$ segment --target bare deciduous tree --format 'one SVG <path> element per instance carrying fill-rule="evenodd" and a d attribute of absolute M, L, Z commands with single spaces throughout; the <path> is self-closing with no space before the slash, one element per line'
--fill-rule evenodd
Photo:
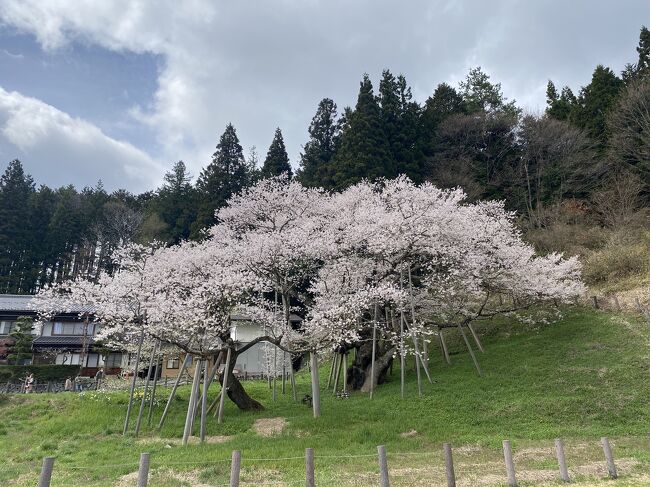
<path fill-rule="evenodd" d="M 630 167 L 633 171 L 637 172 L 646 183 L 650 180 L 650 78 L 645 76 L 629 85 L 620 98 L 618 103 L 611 113 L 608 121 L 611 134 L 610 141 L 610 147 L 612 156 L 616 162 Z"/>
<path fill-rule="evenodd" d="M 641 197 L 644 186 L 642 179 L 636 174 L 626 169 L 620 169 L 615 171 L 605 180 L 600 189 L 593 194 L 592 201 L 603 223 L 608 226 L 616 228 L 631 224 L 640 207 Z"/>
<path fill-rule="evenodd" d="M 527 213 L 531 225 L 539 227 L 544 224 L 545 207 L 556 204 L 569 192 L 575 194 L 583 188 L 586 181 L 593 179 L 588 176 L 596 169 L 594 162 L 594 155 L 591 142 L 582 131 L 571 126 L 567 123 L 547 116 L 539 117 L 527 115 L 522 118 L 519 134 L 519 144 L 521 148 L 520 169 Z"/>

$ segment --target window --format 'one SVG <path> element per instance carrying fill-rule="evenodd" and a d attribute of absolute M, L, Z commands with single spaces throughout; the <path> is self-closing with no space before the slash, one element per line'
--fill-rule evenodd
<path fill-rule="evenodd" d="M 99 359 L 98 354 L 92 353 L 88 355 L 86 359 L 86 367 L 89 367 L 94 368 L 98 367 L 98 363 Z"/>
<path fill-rule="evenodd" d="M 83 336 L 84 332 L 84 323 L 55 322 L 54 325 L 52 334 L 56 335 Z M 90 336 L 92 335 L 92 325 L 88 325 L 87 335 Z"/>
<path fill-rule="evenodd" d="M 110 353 L 106 358 L 104 364 L 106 368 L 117 368 L 121 367 L 122 359 L 122 354 L 120 353 Z"/>
<path fill-rule="evenodd" d="M 15 327 L 15 323 L 10 321 L 0 321 L 0 335 L 8 335 Z"/>
<path fill-rule="evenodd" d="M 79 365 L 80 361 L 80 353 L 64 353 L 62 354 L 58 354 L 55 361 L 56 364 L 65 365 Z"/>
<path fill-rule="evenodd" d="M 178 357 L 168 357 L 167 360 L 166 368 L 169 369 L 179 369 L 180 363 L 180 361 Z"/>

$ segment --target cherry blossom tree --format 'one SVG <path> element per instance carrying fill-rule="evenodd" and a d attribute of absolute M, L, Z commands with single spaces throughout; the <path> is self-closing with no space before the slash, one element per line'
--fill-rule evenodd
<path fill-rule="evenodd" d="M 513 223 L 513 216 L 497 202 L 464 203 L 464 193 L 459 190 L 443 191 L 427 183 L 416 186 L 404 177 L 378 184 L 361 183 L 334 197 L 332 206 L 339 217 L 332 219 L 327 234 L 335 235 L 336 249 L 320 270 L 317 278 L 312 284 L 313 302 L 305 328 L 322 344 L 328 343 L 334 348 L 357 348 L 356 361 L 348 372 L 355 387 L 370 391 L 390 364 L 391 357 L 398 349 L 402 366 L 407 352 L 413 351 L 419 378 L 420 365 L 428 375 L 426 344 L 430 336 L 437 335 L 442 339 L 441 328 L 456 326 L 465 337 L 464 327 L 468 327 L 480 348 L 480 342 L 471 325 L 473 321 L 500 313 L 511 313 L 548 300 L 567 300 L 583 291 L 579 273 L 580 267 L 576 258 L 565 259 L 556 254 L 540 257 L 521 238 Z M 378 367 L 374 368 L 376 345 L 373 337 L 378 329 L 382 340 Z"/>
<path fill-rule="evenodd" d="M 516 315 L 538 303 L 565 301 L 583 292 L 579 261 L 556 254 L 539 256 L 522 239 L 509 212 L 498 202 L 467 203 L 462 190 L 441 190 L 428 183 L 416 185 L 404 177 L 376 183 L 361 182 L 336 195 L 306 188 L 284 176 L 266 179 L 236 195 L 216 215 L 218 222 L 202 242 L 184 242 L 171 247 L 128 245 L 115 252 L 115 273 L 102 275 L 94 282 L 77 280 L 43 292 L 40 298 L 44 312 L 60 311 L 77 303 L 88 303 L 96 321 L 103 323 L 100 337 L 108 344 L 130 349 L 149 344 L 151 360 L 163 345 L 175 347 L 196 358 L 193 385 L 187 412 L 184 440 L 190 435 L 197 410 L 201 410 L 201 437 L 205 437 L 208 388 L 216 375 L 223 388 L 219 398 L 219 422 L 223 417 L 223 406 L 226 395 L 242 410 L 262 409 L 262 405 L 250 397 L 233 372 L 237 357 L 259 343 L 267 343 L 289 354 L 293 370 L 305 353 L 310 352 L 314 416 L 320 415 L 317 353 L 334 353 L 335 390 L 342 370 L 344 391 L 350 386 L 371 393 L 385 378 L 393 359 L 399 354 L 403 396 L 406 356 L 413 354 L 421 393 L 421 369 L 429 379 L 427 343 L 436 336 L 447 358 L 443 329 L 455 326 L 460 331 L 480 374 L 480 369 L 466 332 L 482 347 L 471 323 L 500 314 Z M 262 334 L 243 345 L 232 340 L 232 316 L 236 313 L 261 326 Z M 347 367 L 347 352 L 356 348 L 355 362 Z M 291 320 L 292 311 L 305 319 L 299 326 Z M 160 422 L 161 426 L 175 391 L 174 387 Z M 125 427 L 126 432 L 131 405 L 130 400 Z M 201 372 L 204 386 L 199 395 Z M 224 372 L 217 374 L 222 361 Z"/>

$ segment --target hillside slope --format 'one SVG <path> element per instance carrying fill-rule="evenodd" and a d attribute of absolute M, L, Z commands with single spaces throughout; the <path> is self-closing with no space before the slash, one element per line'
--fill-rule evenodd
<path fill-rule="evenodd" d="M 322 418 L 314 420 L 307 406 L 292 403 L 291 394 L 280 395 L 274 404 L 265 382 L 246 383 L 252 395 L 268 408 L 260 413 L 241 413 L 228 403 L 223 426 L 210 421 L 211 445 L 179 447 L 188 391 L 184 388 L 160 437 L 146 428 L 141 439 L 120 436 L 126 401 L 126 393 L 41 395 L 0 397 L 0 485 L 34 486 L 42 456 L 57 456 L 53 486 L 82 483 L 97 486 L 132 485 L 140 451 L 152 452 L 153 486 L 198 485 L 222 485 L 227 483 L 230 452 L 235 448 L 243 451 L 243 485 L 300 485 L 304 466 L 301 457 L 306 447 L 315 448 L 318 485 L 377 485 L 376 445 L 387 445 L 392 485 L 445 485 L 440 443 L 447 441 L 454 443 L 459 485 L 498 485 L 506 482 L 500 455 L 501 439 L 512 439 L 520 480 L 535 483 L 556 478 L 552 438 L 564 437 L 571 473 L 585 485 L 601 485 L 592 479 L 606 475 L 598 441 L 601 436 L 611 436 L 624 480 L 617 485 L 650 485 L 650 451 L 647 438 L 650 407 L 650 324 L 635 316 L 607 314 L 588 310 L 566 310 L 560 322 L 541 325 L 514 325 L 503 320 L 479 326 L 486 352 L 478 355 L 485 377 L 478 377 L 458 337 L 449 336 L 453 365 L 444 365 L 436 346 L 432 345 L 430 366 L 435 383 L 425 383 L 423 397 L 418 397 L 414 372 L 409 369 L 406 399 L 399 400 L 399 371 L 396 366 L 389 383 L 380 387 L 372 401 L 365 395 L 353 394 L 345 401 L 323 391 Z M 263 418 L 280 418 L 265 424 L 283 431 L 265 437 L 253 429 L 254 423 Z M 299 397 L 310 392 L 307 374 L 298 374 Z M 321 384 L 326 385 L 328 368 L 321 367 Z M 162 410 L 161 404 L 155 410 L 154 423 Z"/>

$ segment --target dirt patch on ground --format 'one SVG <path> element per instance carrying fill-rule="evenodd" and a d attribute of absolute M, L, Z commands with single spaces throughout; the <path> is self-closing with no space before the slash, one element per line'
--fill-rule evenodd
<path fill-rule="evenodd" d="M 182 438 L 172 438 L 150 437 L 145 437 L 137 440 L 139 444 L 162 444 L 171 446 L 180 445 L 182 444 Z M 206 444 L 219 444 L 224 443 L 232 439 L 232 436 L 206 436 Z M 200 438 L 195 436 L 190 436 L 188 443 L 191 444 L 200 444 Z"/>
<path fill-rule="evenodd" d="M 268 437 L 280 434 L 284 429 L 287 425 L 286 419 L 281 417 L 277 417 L 275 418 L 261 418 L 255 421 L 253 425 L 253 430 L 259 435 L 264 437 Z"/>
<path fill-rule="evenodd" d="M 400 433 L 400 437 L 404 438 L 408 438 L 417 436 L 418 432 L 415 430 L 411 430 L 406 432 Z"/>
<path fill-rule="evenodd" d="M 151 472 L 149 481 L 150 485 L 157 485 L 162 482 L 165 482 L 165 485 L 172 485 L 170 482 L 179 487 L 210 487 L 210 485 L 200 481 L 198 472 L 194 471 L 180 472 L 167 469 L 157 469 Z M 121 477 L 115 487 L 131 487 L 136 484 L 139 472 L 135 471 Z"/>

